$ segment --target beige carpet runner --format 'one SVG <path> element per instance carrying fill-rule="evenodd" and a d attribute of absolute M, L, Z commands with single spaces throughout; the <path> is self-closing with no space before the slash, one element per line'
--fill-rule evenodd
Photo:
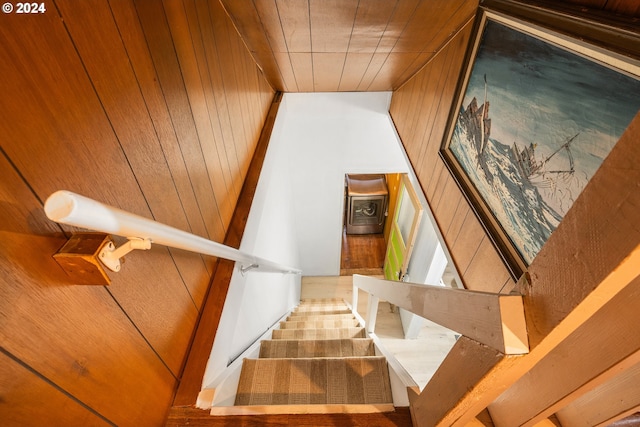
<path fill-rule="evenodd" d="M 261 342 L 259 359 L 244 359 L 235 404 L 237 406 L 266 405 L 381 405 L 393 403 L 387 365 L 384 357 L 375 356 L 373 344 L 342 300 L 305 300 L 285 322 L 281 322 L 280 329 L 274 330 L 272 339 Z"/>

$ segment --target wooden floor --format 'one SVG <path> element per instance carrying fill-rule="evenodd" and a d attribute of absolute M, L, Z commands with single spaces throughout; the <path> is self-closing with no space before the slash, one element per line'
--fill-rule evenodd
<path fill-rule="evenodd" d="M 383 234 L 377 234 L 355 235 L 346 234 L 346 230 L 343 229 L 342 243 L 341 266 L 340 275 L 362 274 L 365 275 L 383 275 L 383 266 L 386 248 L 386 244 Z"/>

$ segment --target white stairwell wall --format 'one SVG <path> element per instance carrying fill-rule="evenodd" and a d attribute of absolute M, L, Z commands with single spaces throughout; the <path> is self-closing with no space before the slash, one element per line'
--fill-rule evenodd
<path fill-rule="evenodd" d="M 400 142 L 388 112 L 392 92 L 364 93 L 294 93 L 285 95 L 285 108 L 282 115 L 285 125 L 273 138 L 285 146 L 292 177 L 292 195 L 295 201 L 294 210 L 297 220 L 295 225 L 300 253 L 301 267 L 305 276 L 339 276 L 344 200 L 344 176 L 348 173 L 385 173 L 408 172 L 409 168 L 402 151 Z"/>
<path fill-rule="evenodd" d="M 300 297 L 300 275 L 272 273 L 248 272 L 243 275 L 236 268 L 232 278 L 203 382 L 203 388 L 217 388 L 216 379 L 225 369 L 229 363 L 239 355 L 288 311 L 298 304 Z M 240 249 L 295 268 L 300 265 L 298 245 L 294 233 L 293 205 L 289 183 L 291 178 L 282 151 L 283 147 L 279 144 L 270 143 L 247 222 Z M 275 121 L 274 132 L 283 125 L 280 119 Z"/>
<path fill-rule="evenodd" d="M 261 257 L 302 269 L 305 276 L 339 275 L 342 228 L 344 177 L 345 173 L 384 173 L 407 172 L 409 168 L 388 112 L 391 92 L 369 93 L 306 93 L 284 94 L 276 121 L 240 249 Z M 233 276 L 203 382 L 203 388 L 215 388 L 217 378 L 234 359 L 300 301 L 300 276 L 253 272 L 242 275 L 236 270 Z"/>

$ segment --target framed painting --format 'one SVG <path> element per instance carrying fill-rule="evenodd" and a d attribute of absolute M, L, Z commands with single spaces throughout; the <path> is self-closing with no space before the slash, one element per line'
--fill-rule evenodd
<path fill-rule="evenodd" d="M 440 154 L 479 218 L 515 279 L 519 278 L 552 234 L 640 108 L 640 64 L 638 52 L 629 52 L 640 47 L 640 36 L 636 33 L 600 23 L 594 24 L 565 14 L 520 6 L 516 8 L 502 6 L 504 1 L 483 2 L 478 15 L 459 82 Z"/>

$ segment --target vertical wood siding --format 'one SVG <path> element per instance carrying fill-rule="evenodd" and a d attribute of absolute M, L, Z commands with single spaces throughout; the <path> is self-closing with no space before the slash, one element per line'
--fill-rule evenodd
<path fill-rule="evenodd" d="M 444 136 L 447 119 L 452 102 L 458 77 L 472 25 L 471 19 L 432 60 L 404 86 L 394 92 L 391 103 L 390 112 L 405 148 L 459 272 L 466 287 L 470 289 L 492 291 L 509 291 L 514 285 L 513 281 L 477 218 L 438 154 Z"/>
<path fill-rule="evenodd" d="M 411 162 L 416 172 L 455 263 L 467 288 L 478 290 L 509 292 L 515 285 L 488 236 L 438 154 L 444 136 L 446 124 L 473 22 L 469 22 L 418 72 L 400 88 L 394 91 L 391 103 L 390 112 Z M 603 12 L 612 12 L 631 17 L 638 16 L 639 8 L 638 3 L 632 0 L 609 2 L 586 0 L 574 0 L 561 2 L 580 4 L 593 9 L 594 17 Z"/>
<path fill-rule="evenodd" d="M 73 230 L 51 222 L 43 214 L 43 203 L 54 190 L 67 189 L 216 241 L 223 240 L 274 92 L 260 73 L 219 2 L 126 0 L 46 1 L 47 13 L 30 15 L 4 14 L 0 17 L 0 93 L 0 272 L 0 358 L 2 362 L 0 389 L 0 419 L 11 425 L 163 425 L 214 267 L 215 259 L 155 245 L 150 251 L 129 254 L 121 273 L 113 274 L 111 286 L 76 286 L 51 258 Z"/>
<path fill-rule="evenodd" d="M 424 389 L 447 390 L 459 379 L 466 382 L 454 399 L 445 402 L 435 394 L 423 393 L 414 404 L 414 418 L 429 424 L 440 418 L 445 425 L 455 419 L 462 424 L 487 406 L 496 425 L 532 425 L 555 415 L 566 425 L 592 425 L 611 422 L 637 411 L 639 398 L 631 390 L 638 382 L 638 341 L 628 338 L 637 335 L 636 326 L 630 319 L 638 310 L 638 276 L 637 261 L 639 236 L 637 224 L 631 219 L 637 211 L 638 168 L 633 159 L 638 158 L 637 140 L 640 116 L 636 117 L 552 236 L 528 268 L 531 281 L 517 290 L 523 293 L 531 353 L 510 360 L 504 357 L 505 365 L 488 373 L 479 381 L 458 374 L 480 363 L 481 350 L 452 349 L 433 381 Z M 393 95 L 390 112 L 449 249 L 467 289 L 509 292 L 514 284 L 487 235 L 438 154 L 469 34 L 468 25 L 415 76 Z M 608 2 L 622 8 L 625 2 Z M 435 412 L 416 412 L 428 408 Z M 552 392 L 539 391 L 547 386 Z"/>

